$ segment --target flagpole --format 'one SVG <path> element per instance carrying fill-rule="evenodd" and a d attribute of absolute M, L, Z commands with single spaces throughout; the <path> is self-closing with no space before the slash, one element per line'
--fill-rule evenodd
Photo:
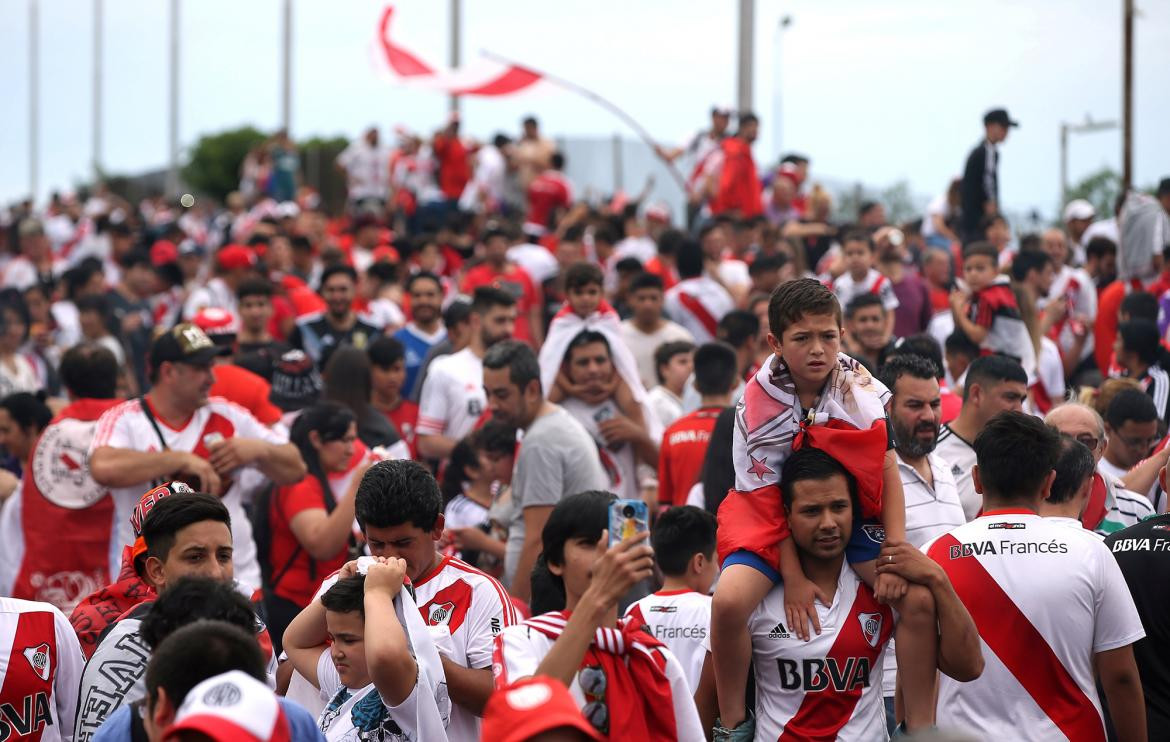
<path fill-rule="evenodd" d="M 568 80 L 488 51 L 482 51 L 483 56 L 501 63 L 531 71 L 549 82 L 577 93 L 605 108 L 615 115 L 632 128 L 646 146 L 658 154 L 656 143 L 648 131 L 631 116 L 618 106 L 595 92 Z M 686 185 L 685 180 L 674 164 L 658 155 L 685 195 Z"/>

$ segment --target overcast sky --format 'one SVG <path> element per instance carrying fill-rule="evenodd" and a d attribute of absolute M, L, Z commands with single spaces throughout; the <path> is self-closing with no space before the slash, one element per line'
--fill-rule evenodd
<path fill-rule="evenodd" d="M 1121 0 L 891 0 L 757 0 L 755 108 L 763 120 L 756 159 L 772 159 L 779 109 L 783 147 L 811 155 L 815 175 L 881 187 L 903 179 L 924 196 L 940 192 L 981 135 L 981 115 L 989 107 L 1005 106 L 1022 125 L 1001 149 L 1001 199 L 1013 212 L 1034 208 L 1051 215 L 1059 195 L 1059 122 L 1121 118 Z M 615 101 L 664 142 L 682 141 L 704 124 L 713 101 L 735 102 L 736 1 L 725 0 L 464 0 L 463 57 L 488 49 L 579 82 Z M 442 94 L 398 86 L 377 64 L 372 42 L 383 2 L 295 0 L 293 136 L 355 134 L 371 123 L 432 131 L 448 106 Z M 189 145 L 201 134 L 248 123 L 270 130 L 279 124 L 280 0 L 182 0 L 180 143 Z M 127 173 L 164 166 L 167 158 L 168 3 L 163 0 L 105 0 L 103 163 L 109 172 Z M 90 0 L 41 0 L 40 180 L 42 191 L 69 186 L 88 176 L 91 159 L 93 4 Z M 1143 186 L 1170 174 L 1170 104 L 1166 70 L 1170 69 L 1170 0 L 1137 0 L 1134 179 Z M 0 0 L 0 164 L 0 202 L 24 195 L 28 186 L 28 0 Z M 544 87 L 536 91 L 499 99 L 468 100 L 463 107 L 466 133 L 486 138 L 497 130 L 516 131 L 520 117 L 534 111 L 550 135 L 583 136 L 635 135 L 608 112 L 572 93 Z M 393 36 L 428 62 L 441 65 L 447 58 L 448 3 L 437 0 L 400 0 Z M 1069 162 L 1072 181 L 1104 165 L 1120 166 L 1120 133 L 1112 131 L 1072 137 Z M 775 30 L 783 13 L 793 20 L 781 36 Z"/>

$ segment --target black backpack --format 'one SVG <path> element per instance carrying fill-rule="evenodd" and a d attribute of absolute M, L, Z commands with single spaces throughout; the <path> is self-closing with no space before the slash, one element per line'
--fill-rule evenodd
<path fill-rule="evenodd" d="M 298 542 L 287 560 L 275 570 L 272 561 L 273 506 L 279 507 L 278 487 L 272 482 L 254 496 L 249 514 L 262 580 L 262 589 L 266 596 L 271 594 L 280 581 L 292 566 L 303 551 L 303 547 Z M 330 486 L 324 477 L 320 477 L 326 513 L 330 513 L 335 509 L 337 504 Z M 309 556 L 310 580 L 314 581 L 318 579 L 316 560 Z M 356 544 L 351 536 L 350 547 L 352 552 Z M 316 476 L 311 472 L 306 476 Z"/>

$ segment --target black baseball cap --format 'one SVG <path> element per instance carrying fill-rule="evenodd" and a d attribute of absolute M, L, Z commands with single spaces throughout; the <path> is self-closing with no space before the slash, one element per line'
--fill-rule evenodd
<path fill-rule="evenodd" d="M 991 109 L 986 113 L 983 120 L 985 125 L 994 123 L 1002 125 L 1006 127 L 1019 127 L 1019 122 L 1011 119 L 1006 109 Z"/>
<path fill-rule="evenodd" d="M 199 327 L 190 323 L 180 323 L 168 331 L 158 336 L 151 347 L 150 357 L 151 367 L 157 370 L 165 362 L 175 362 L 196 365 L 209 365 L 215 357 L 230 354 L 231 347 L 218 345 Z"/>

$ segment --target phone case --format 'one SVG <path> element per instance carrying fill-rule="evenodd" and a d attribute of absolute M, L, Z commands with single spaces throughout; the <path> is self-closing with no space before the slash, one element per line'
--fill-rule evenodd
<path fill-rule="evenodd" d="M 610 504 L 609 515 L 609 547 L 637 534 L 648 531 L 649 527 L 649 518 L 647 505 L 644 501 L 628 499 L 619 499 Z"/>

